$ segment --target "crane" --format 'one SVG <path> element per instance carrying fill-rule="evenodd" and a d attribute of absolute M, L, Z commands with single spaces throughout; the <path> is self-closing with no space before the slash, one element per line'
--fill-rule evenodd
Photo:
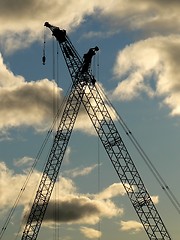
<path fill-rule="evenodd" d="M 64 30 L 45 22 L 45 26 L 51 30 L 52 34 L 58 42 L 70 74 L 72 81 L 72 85 L 70 93 L 66 102 L 62 116 L 56 133 L 53 142 L 36 194 L 22 235 L 22 240 L 36 240 L 52 193 L 61 165 L 69 141 L 81 104 L 83 104 L 86 111 L 91 120 L 96 131 L 123 186 L 150 240 L 170 240 L 171 238 L 147 190 L 129 153 L 122 139 L 102 97 L 96 85 L 96 80 L 90 71 L 90 67 L 92 58 L 99 49 L 98 47 L 90 48 L 88 52 L 81 58 Z"/>

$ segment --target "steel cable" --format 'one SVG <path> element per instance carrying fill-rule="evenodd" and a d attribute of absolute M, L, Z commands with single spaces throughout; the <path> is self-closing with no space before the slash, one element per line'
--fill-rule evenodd
<path fill-rule="evenodd" d="M 134 136 L 130 130 L 127 125 L 119 114 L 114 107 L 110 101 L 102 88 L 100 84 L 98 84 L 99 89 L 103 97 L 114 114 L 117 120 L 128 137 L 146 164 L 157 181 L 161 187 L 165 192 L 167 196 L 176 210 L 180 215 L 180 204 L 178 200 L 175 196 L 158 171 L 155 167 L 152 162 L 142 148 L 139 143 Z"/>

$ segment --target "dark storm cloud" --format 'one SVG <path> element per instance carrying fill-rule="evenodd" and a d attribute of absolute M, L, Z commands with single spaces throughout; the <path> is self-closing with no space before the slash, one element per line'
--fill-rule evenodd
<path fill-rule="evenodd" d="M 18 111 L 20 108 L 22 112 L 27 111 L 35 111 L 35 108 L 37 108 L 37 114 L 41 112 L 42 111 L 46 115 L 47 115 L 51 114 L 50 110 L 52 107 L 52 101 L 49 100 L 53 98 L 53 94 L 46 84 L 45 80 L 43 85 L 43 80 L 40 85 L 38 82 L 25 83 L 25 84 L 14 89 L 5 89 L 1 91 L 0 101 L 1 103 L 1 108 L 0 110 L 3 114 L 7 108 L 12 110 L 10 111 Z"/>
<path fill-rule="evenodd" d="M 48 206 L 45 216 L 44 220 L 47 221 L 55 221 L 55 220 L 59 222 L 77 222 L 85 218 L 90 218 L 94 216 L 97 216 L 100 212 L 97 205 L 92 201 L 86 198 L 74 198 L 64 201 L 54 202 L 56 201 L 51 201 Z"/>
<path fill-rule="evenodd" d="M 3 62 L 2 56 L 0 54 L 0 100 L 1 104 L 0 111 L 0 133 L 3 129 L 3 131 L 10 129 L 8 128 L 23 126 L 32 126 L 37 129 L 42 130 L 47 128 L 52 120 L 53 112 L 53 103 L 61 103 L 63 96 L 62 89 L 58 88 L 55 82 L 44 79 L 35 81 L 27 82 L 25 80 L 22 76 L 17 76 L 12 73 Z"/>
<path fill-rule="evenodd" d="M 98 199 L 92 196 L 91 198 L 85 195 L 77 196 L 80 195 L 74 192 L 74 194 L 63 196 L 63 193 L 62 196 L 62 200 L 51 200 L 48 205 L 44 218 L 44 226 L 51 226 L 55 221 L 60 223 L 79 224 L 91 224 L 93 225 L 99 222 L 100 218 L 111 218 L 120 215 L 122 215 L 123 211 L 123 209 L 119 208 L 109 199 L 108 200 Z M 25 209 L 26 214 L 25 215 L 24 221 L 26 221 L 27 213 L 31 210 L 29 209 Z"/>
<path fill-rule="evenodd" d="M 56 112 L 60 107 L 64 98 L 63 91 L 55 82 L 47 79 L 42 79 L 40 80 L 27 82 L 22 76 L 18 75 L 14 75 L 3 62 L 3 59 L 0 53 L 0 100 L 1 104 L 0 111 L 0 137 L 2 132 L 6 132 L 11 128 L 23 126 L 29 126 L 33 127 L 37 130 L 43 131 L 49 129 L 55 110 Z M 76 129 L 82 130 L 91 133 L 92 131 L 92 125 L 87 115 L 84 111 L 84 108 L 80 108 L 79 114 L 75 126 Z M 83 120 L 87 118 L 87 121 Z"/>
<path fill-rule="evenodd" d="M 59 200 L 53 193 L 49 203 L 45 216 L 43 223 L 44 226 L 49 227 L 53 226 L 55 220 L 60 223 L 89 224 L 93 225 L 98 223 L 101 218 L 112 218 L 123 214 L 123 209 L 117 207 L 115 203 L 111 199 L 113 194 L 115 197 L 117 194 L 117 189 L 113 187 L 109 186 L 108 189 L 104 189 L 103 193 L 98 197 L 98 195 L 83 194 L 83 195 L 77 192 L 77 188 L 74 182 L 70 179 L 65 178 L 61 177 L 57 184 L 59 196 L 61 196 Z M 0 193 L 0 200 L 1 204 L 0 209 L 1 210 L 9 211 L 14 202 L 14 199 L 16 199 L 17 194 L 21 188 L 22 183 L 27 178 L 26 173 L 18 174 L 8 168 L 4 162 L 0 162 L 0 180 L 1 184 Z M 31 208 L 31 204 L 29 203 L 29 199 L 33 199 L 32 195 L 34 188 L 34 183 L 37 182 L 41 175 L 41 173 L 35 170 L 32 175 L 24 193 L 18 204 L 20 206 L 24 206 L 23 217 L 24 224 L 26 221 Z M 27 157 L 21 158 L 23 159 L 16 160 L 16 163 L 21 164 L 27 163 Z M 115 191 L 114 194 L 112 193 L 114 188 Z M 8 187 L 13 185 L 13 188 Z"/>
<path fill-rule="evenodd" d="M 53 112 L 53 102 L 57 102 L 60 104 L 62 93 L 60 94 L 61 90 L 57 88 L 57 92 L 53 93 L 53 83 L 45 79 L 40 81 L 34 82 L 28 82 L 30 83 L 25 82 L 13 87 L 4 87 L 0 88 L 0 100 L 1 104 L 0 113 L 0 128 L 18 127 L 22 125 L 31 126 L 35 126 L 40 129 L 46 128 L 52 120 Z"/>

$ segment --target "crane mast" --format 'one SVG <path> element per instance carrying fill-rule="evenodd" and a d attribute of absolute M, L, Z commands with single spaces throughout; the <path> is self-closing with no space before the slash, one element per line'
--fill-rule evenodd
<path fill-rule="evenodd" d="M 96 80 L 89 70 L 92 58 L 98 50 L 98 47 L 92 48 L 84 55 L 84 59 L 82 60 L 68 37 L 65 30 L 62 30 L 46 22 L 45 26 L 51 30 L 53 35 L 59 43 L 73 83 L 70 94 L 66 102 L 59 126 L 56 134 L 53 143 L 39 186 L 22 235 L 22 240 L 36 240 L 52 191 L 58 175 L 71 134 L 81 103 L 83 104 L 106 151 L 119 178 L 122 183 L 131 202 L 150 240 L 170 240 L 171 238 L 153 202 L 144 184 L 132 159 L 115 125 L 103 99 L 95 83 Z"/>

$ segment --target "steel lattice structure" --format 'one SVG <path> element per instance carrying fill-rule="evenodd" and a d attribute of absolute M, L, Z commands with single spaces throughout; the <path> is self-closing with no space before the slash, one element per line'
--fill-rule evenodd
<path fill-rule="evenodd" d="M 71 91 L 66 103 L 57 132 L 55 136 L 51 150 L 33 203 L 29 216 L 22 235 L 22 240 L 34 240 L 36 239 L 44 217 L 52 191 L 58 175 L 61 165 L 73 128 L 81 103 L 83 104 L 109 157 L 118 176 L 123 185 L 130 200 L 150 240 L 170 240 L 171 238 L 153 202 L 146 188 L 118 131 L 114 123 L 102 97 L 96 86 L 94 76 L 90 73 L 89 69 L 92 57 L 98 49 L 97 47 L 90 49 L 88 53 L 84 57 L 84 61 L 81 59 L 76 50 L 67 36 L 65 30 L 61 30 L 57 27 L 53 26 L 46 22 L 45 26 L 49 28 L 59 43 L 61 49 L 73 82 Z"/>

